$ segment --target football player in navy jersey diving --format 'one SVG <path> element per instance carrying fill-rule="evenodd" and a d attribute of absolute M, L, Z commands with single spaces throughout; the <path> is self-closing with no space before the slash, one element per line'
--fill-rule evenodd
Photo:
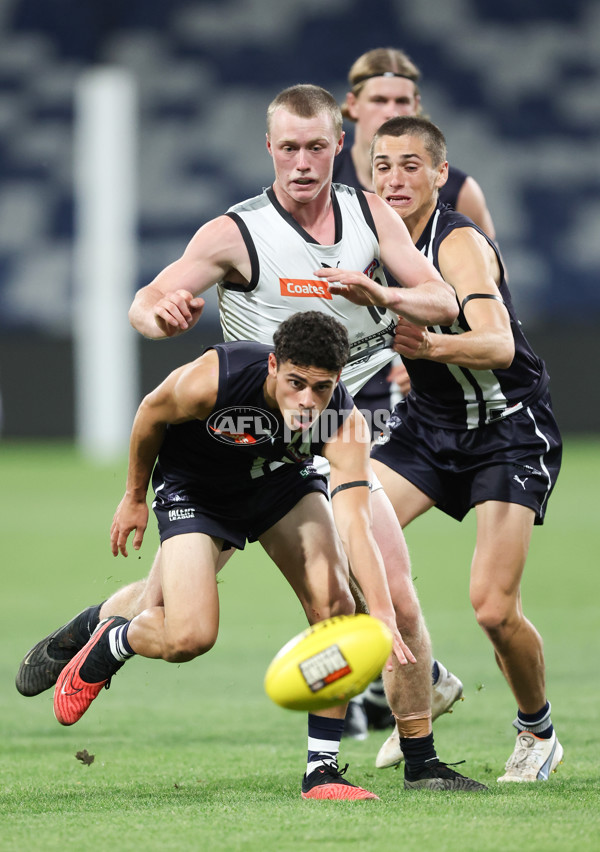
<path fill-rule="evenodd" d="M 180 367 L 142 401 L 132 425 L 126 492 L 116 511 L 111 528 L 112 555 L 128 555 L 128 538 L 133 533 L 133 549 L 140 549 L 148 520 L 147 491 L 152 479 L 154 510 L 160 531 L 162 604 L 148 608 L 130 620 L 115 615 L 101 621 L 86 645 L 64 668 L 55 684 L 54 711 L 59 723 L 75 724 L 123 664 L 135 654 L 181 664 L 207 652 L 216 642 L 219 623 L 218 571 L 220 552 L 229 548 L 243 549 L 247 541 L 259 541 L 294 589 L 310 623 L 355 611 L 348 583 L 348 559 L 354 564 L 372 615 L 381 619 L 394 634 L 393 652 L 402 666 L 416 661 L 398 631 L 382 558 L 370 530 L 369 429 L 339 378 L 349 353 L 348 335 L 342 324 L 319 312 L 298 313 L 282 323 L 275 333 L 274 347 L 251 342 L 218 343 L 193 362 Z M 329 798 L 333 789 L 339 798 L 378 798 L 347 781 L 337 767 L 338 740 L 316 736 L 301 793 L 307 798 Z M 332 496 L 329 504 L 326 480 L 311 463 L 316 452 L 329 459 Z M 346 707 L 315 712 L 314 726 L 319 730 L 319 716 L 334 718 L 341 730 Z"/>

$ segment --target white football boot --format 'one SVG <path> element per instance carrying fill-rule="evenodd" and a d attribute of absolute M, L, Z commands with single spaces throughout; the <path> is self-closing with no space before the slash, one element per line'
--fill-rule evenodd
<path fill-rule="evenodd" d="M 563 757 L 563 748 L 559 742 L 554 731 L 551 738 L 545 739 L 540 738 L 528 731 L 521 731 L 517 737 L 515 749 L 505 766 L 505 774 L 498 778 L 498 782 L 531 782 L 548 780 L 550 773 L 555 771 Z"/>
<path fill-rule="evenodd" d="M 462 682 L 438 661 L 439 675 L 437 682 L 432 685 L 432 722 L 444 713 L 451 713 L 453 704 L 460 699 L 462 700 L 463 686 Z M 397 765 L 405 759 L 400 746 L 398 729 L 394 727 L 393 731 L 381 747 L 375 761 L 376 768 L 386 768 Z"/>

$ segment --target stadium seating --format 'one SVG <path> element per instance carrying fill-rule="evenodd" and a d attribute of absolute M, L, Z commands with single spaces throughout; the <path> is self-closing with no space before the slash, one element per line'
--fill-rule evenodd
<path fill-rule="evenodd" d="M 526 311 L 562 314 L 600 308 L 600 291 L 593 280 L 598 261 L 598 241 L 588 239 L 598 228 L 600 209 L 595 162 L 599 143 L 600 8 L 591 1 L 492 4 L 483 0 L 458 0 L 382 3 L 376 15 L 367 0 L 270 4 L 267 0 L 204 2 L 148 0 L 83 3 L 78 0 L 12 0 L 0 21 L 0 300 L 3 324 L 31 323 L 52 329 L 68 325 L 70 253 L 73 228 L 71 157 L 74 87 L 79 73 L 92 63 L 115 63 L 132 69 L 140 83 L 142 114 L 140 164 L 140 284 L 176 254 L 201 222 L 270 181 L 271 167 L 263 146 L 265 105 L 281 87 L 302 80 L 319 81 L 343 97 L 345 73 L 354 57 L 371 46 L 394 43 L 404 47 L 424 70 L 423 91 L 427 112 L 447 131 L 452 161 L 474 174 L 488 194 L 502 245 Z M 45 291 L 57 305 L 49 315 L 47 302 L 36 306 L 42 268 Z"/>
<path fill-rule="evenodd" d="M 423 70 L 422 92 L 427 113 L 447 132 L 451 162 L 473 174 L 486 191 L 522 319 L 529 323 L 597 321 L 600 305 L 597 271 L 600 266 L 600 179 L 597 164 L 600 136 L 600 5 L 593 0 L 543 0 L 492 2 L 488 0 L 380 0 L 374 13 L 371 0 L 276 0 L 60 0 L 5 0 L 0 9 L 0 328 L 9 331 L 28 329 L 58 336 L 70 334 L 73 225 L 73 95 L 79 75 L 94 64 L 115 64 L 129 68 L 139 82 L 140 106 L 139 285 L 145 283 L 180 252 L 199 224 L 271 182 L 272 167 L 264 146 L 264 113 L 274 93 L 295 82 L 319 82 L 343 99 L 348 68 L 357 55 L 373 47 L 391 44 L 404 48 Z M 214 301 L 208 312 L 216 323 Z"/>

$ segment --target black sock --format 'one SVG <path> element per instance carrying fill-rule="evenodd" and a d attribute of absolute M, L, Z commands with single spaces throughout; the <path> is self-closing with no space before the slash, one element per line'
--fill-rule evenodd
<path fill-rule="evenodd" d="M 90 607 L 83 612 L 78 620 L 78 631 L 80 634 L 80 638 L 85 640 L 84 645 L 88 641 L 96 628 L 100 620 L 100 611 L 105 601 L 101 603 Z"/>
<path fill-rule="evenodd" d="M 79 650 L 87 643 L 99 622 L 99 614 L 102 603 L 88 608 L 74 618 L 63 628 L 58 631 L 48 644 L 47 652 L 52 659 L 69 661 L 73 656 L 75 652 Z"/>
<path fill-rule="evenodd" d="M 427 762 L 432 761 L 437 759 L 434 743 L 433 732 L 423 737 L 409 738 L 400 737 L 400 744 L 405 760 L 405 777 L 409 780 L 414 780 L 426 766 Z"/>
<path fill-rule="evenodd" d="M 79 673 L 82 680 L 87 683 L 98 683 L 103 680 L 110 679 L 134 653 L 126 638 L 126 632 L 130 622 L 120 617 L 110 618 L 102 634 L 90 650 L 80 669 Z"/>

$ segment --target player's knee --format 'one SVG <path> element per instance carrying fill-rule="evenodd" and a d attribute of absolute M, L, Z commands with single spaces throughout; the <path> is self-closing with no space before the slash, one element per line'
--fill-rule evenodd
<path fill-rule="evenodd" d="M 484 599 L 486 600 L 472 602 L 476 618 L 479 625 L 493 641 L 500 641 L 508 634 L 514 632 L 516 617 L 516 613 L 515 608 L 506 601 L 497 601 L 493 599 Z"/>
<path fill-rule="evenodd" d="M 356 603 L 349 589 L 341 589 L 336 597 L 330 606 L 331 616 L 344 615 L 353 615 L 356 610 Z"/>
<path fill-rule="evenodd" d="M 345 615 L 353 615 L 355 612 L 355 602 L 349 589 L 340 587 L 336 592 L 323 599 L 314 599 L 307 605 L 307 615 L 311 623 L 315 623 L 324 619 L 336 616 Z"/>
<path fill-rule="evenodd" d="M 167 642 L 164 655 L 164 659 L 170 662 L 180 663 L 189 661 L 210 651 L 217 639 L 217 632 L 207 629 L 200 631 L 196 629 L 185 632 L 182 632 L 175 636 L 170 636 Z"/>

